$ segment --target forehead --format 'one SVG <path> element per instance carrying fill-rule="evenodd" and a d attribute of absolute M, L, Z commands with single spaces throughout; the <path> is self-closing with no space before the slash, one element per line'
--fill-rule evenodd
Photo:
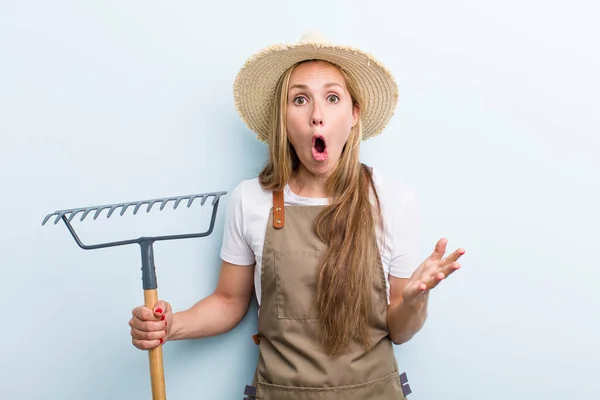
<path fill-rule="evenodd" d="M 317 60 L 300 63 L 293 71 L 290 78 L 290 84 L 307 83 L 307 81 L 328 81 L 323 83 L 335 82 L 345 87 L 345 81 L 343 76 L 338 67 L 325 61 Z"/>

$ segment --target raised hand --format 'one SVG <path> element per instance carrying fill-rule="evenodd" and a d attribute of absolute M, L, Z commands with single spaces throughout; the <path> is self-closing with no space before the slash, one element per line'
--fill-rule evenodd
<path fill-rule="evenodd" d="M 402 294 L 403 302 L 412 305 L 418 305 L 426 299 L 431 289 L 435 288 L 439 283 L 461 267 L 457 260 L 466 252 L 462 249 L 458 249 L 443 259 L 446 252 L 447 239 L 443 238 L 438 241 L 432 254 L 424 260 L 418 268 L 414 272 L 404 288 Z"/>

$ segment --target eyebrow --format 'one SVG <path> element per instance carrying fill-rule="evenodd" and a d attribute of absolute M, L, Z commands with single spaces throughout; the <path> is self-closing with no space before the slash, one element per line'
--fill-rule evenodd
<path fill-rule="evenodd" d="M 295 84 L 290 87 L 290 90 L 296 88 L 304 90 L 308 90 L 308 86 L 303 84 Z M 325 88 L 329 88 L 335 86 L 342 88 L 342 87 L 339 83 L 335 82 L 331 82 L 324 85 Z"/>

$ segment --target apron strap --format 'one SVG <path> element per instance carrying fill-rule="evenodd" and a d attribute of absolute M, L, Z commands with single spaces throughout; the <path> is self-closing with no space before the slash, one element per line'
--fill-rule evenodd
<path fill-rule="evenodd" d="M 283 191 L 273 191 L 273 225 L 275 229 L 279 229 L 283 228 L 285 223 L 284 204 L 284 198 Z"/>

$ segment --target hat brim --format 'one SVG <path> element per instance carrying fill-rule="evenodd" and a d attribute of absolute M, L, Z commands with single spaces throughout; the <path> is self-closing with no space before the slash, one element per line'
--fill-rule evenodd
<path fill-rule="evenodd" d="M 234 82 L 234 93 L 235 107 L 248 128 L 255 132 L 260 141 L 267 142 L 273 99 L 277 83 L 284 72 L 298 62 L 316 59 L 330 62 L 345 71 L 356 83 L 364 102 L 361 112 L 362 116 L 363 140 L 371 138 L 381 133 L 387 125 L 394 114 L 398 99 L 398 87 L 391 73 L 377 60 L 369 54 L 353 47 L 316 43 L 299 43 L 299 44 L 271 46 L 252 56 L 239 71 Z"/>

